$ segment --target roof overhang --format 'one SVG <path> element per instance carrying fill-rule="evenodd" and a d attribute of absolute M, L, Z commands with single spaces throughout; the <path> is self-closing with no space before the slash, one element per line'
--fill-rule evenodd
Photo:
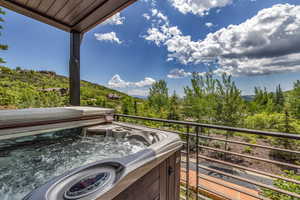
<path fill-rule="evenodd" d="M 0 6 L 1 6 L 42 22 L 53 26 L 65 31 L 69 32 L 76 31 L 74 32 L 84 33 L 88 31 L 123 9 L 138 0 L 0 0 Z"/>

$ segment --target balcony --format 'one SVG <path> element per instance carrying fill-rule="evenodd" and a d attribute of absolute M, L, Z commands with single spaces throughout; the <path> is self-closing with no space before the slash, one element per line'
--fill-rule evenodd
<path fill-rule="evenodd" d="M 295 149 L 291 149 L 291 143 L 299 144 L 300 140 L 300 135 L 246 129 L 181 121 L 168 120 L 117 114 L 114 120 L 150 126 L 154 125 L 160 129 L 165 129 L 179 134 L 185 147 L 181 151 L 180 197 L 180 199 L 185 200 L 213 199 L 222 200 L 232 199 L 237 200 L 243 199 L 247 200 L 268 199 L 300 199 L 300 195 L 294 192 L 299 190 L 300 181 L 298 177 L 300 168 L 300 155 L 299 146 Z M 257 141 L 252 140 L 257 137 Z"/>

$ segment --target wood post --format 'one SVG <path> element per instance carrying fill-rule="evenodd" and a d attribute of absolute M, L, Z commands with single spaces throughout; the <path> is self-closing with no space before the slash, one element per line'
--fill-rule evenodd
<path fill-rule="evenodd" d="M 80 106 L 80 52 L 81 34 L 78 32 L 72 31 L 70 34 L 70 53 L 69 70 L 70 98 L 70 104 L 73 106 Z"/>

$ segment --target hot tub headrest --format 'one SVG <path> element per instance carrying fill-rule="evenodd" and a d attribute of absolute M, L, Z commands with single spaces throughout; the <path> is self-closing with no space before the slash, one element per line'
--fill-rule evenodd
<path fill-rule="evenodd" d="M 11 124 L 26 123 L 42 122 L 43 121 L 64 120 L 80 118 L 86 118 L 96 116 L 110 116 L 114 113 L 113 109 L 100 108 L 92 107 L 83 107 L 77 106 L 79 107 L 67 107 L 45 108 L 32 108 L 28 109 L 8 110 L 0 110 L 0 127 Z"/>

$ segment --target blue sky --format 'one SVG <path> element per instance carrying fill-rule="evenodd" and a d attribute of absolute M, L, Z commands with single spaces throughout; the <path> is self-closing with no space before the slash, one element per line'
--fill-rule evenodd
<path fill-rule="evenodd" d="M 81 73 L 82 79 L 94 82 L 126 92 L 133 95 L 146 95 L 149 87 L 154 81 L 162 79 L 166 80 L 171 92 L 175 90 L 182 96 L 184 86 L 189 85 L 191 72 L 205 72 L 211 69 L 217 78 L 223 72 L 233 75 L 235 82 L 244 94 L 252 94 L 254 86 L 266 87 L 271 90 L 275 89 L 276 85 L 281 84 L 284 90 L 292 89 L 293 81 L 300 79 L 300 66 L 299 53 L 300 35 L 300 14 L 300 2 L 296 0 L 222 0 L 215 1 L 207 0 L 141 0 L 115 16 L 104 24 L 97 27 L 85 34 L 81 50 Z M 6 66 L 13 68 L 20 66 L 27 69 L 46 70 L 52 70 L 64 75 L 68 75 L 69 40 L 69 34 L 57 29 L 5 9 L 6 13 L 4 27 L 0 41 L 9 45 L 9 50 L 1 53 L 0 57 L 4 58 L 7 62 Z"/>

